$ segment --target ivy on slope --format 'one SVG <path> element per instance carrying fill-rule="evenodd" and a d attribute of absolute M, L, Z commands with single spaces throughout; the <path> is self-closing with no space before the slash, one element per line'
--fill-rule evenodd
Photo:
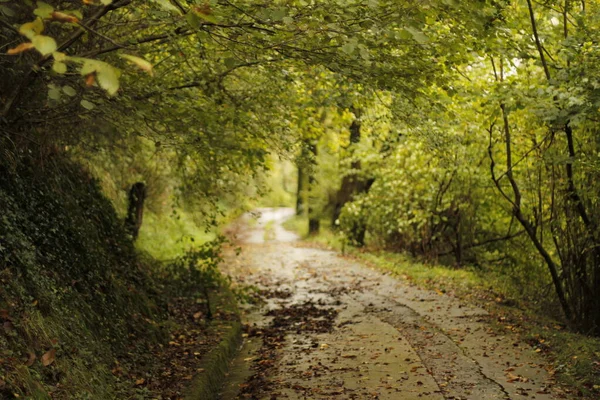
<path fill-rule="evenodd" d="M 34 162 L 26 162 L 17 166 L 0 165 L 0 319 L 0 398 L 13 398 L 26 395 L 35 398 L 116 398 L 119 387 L 111 371 L 117 357 L 126 351 L 127 339 L 144 337 L 140 343 L 150 343 L 161 335 L 156 322 L 163 317 L 163 308 L 147 268 L 136 258 L 131 240 L 127 237 L 109 201 L 102 196 L 96 182 L 76 165 L 55 156 L 46 160 L 42 168 Z"/>

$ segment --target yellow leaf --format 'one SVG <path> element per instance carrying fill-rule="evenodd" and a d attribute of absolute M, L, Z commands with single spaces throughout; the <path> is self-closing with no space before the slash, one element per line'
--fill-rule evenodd
<path fill-rule="evenodd" d="M 149 75 L 153 76 L 154 72 L 153 71 L 153 67 L 151 63 L 142 58 L 126 54 L 122 54 L 121 57 L 133 63 L 138 67 L 149 74 Z"/>
<path fill-rule="evenodd" d="M 65 63 L 61 62 L 55 61 L 53 65 L 53 71 L 54 71 L 59 74 L 63 74 L 67 72 L 67 66 Z"/>
<path fill-rule="evenodd" d="M 120 71 L 108 64 L 104 63 L 100 67 L 96 72 L 96 78 L 99 86 L 107 92 L 111 96 L 117 93 L 119 86 L 119 79 Z"/>
<path fill-rule="evenodd" d="M 37 18 L 35 21 L 23 24 L 19 29 L 19 33 L 27 38 L 32 39 L 33 37 L 42 33 L 44 29 L 44 25 L 41 18 Z"/>
<path fill-rule="evenodd" d="M 35 47 L 41 54 L 45 56 L 50 54 L 56 51 L 57 47 L 56 41 L 52 37 L 41 35 L 37 35 L 32 38 L 32 42 Z"/>
<path fill-rule="evenodd" d="M 63 62 L 67 61 L 68 58 L 65 53 L 59 52 L 54 52 L 53 55 L 54 59 L 59 62 Z"/>

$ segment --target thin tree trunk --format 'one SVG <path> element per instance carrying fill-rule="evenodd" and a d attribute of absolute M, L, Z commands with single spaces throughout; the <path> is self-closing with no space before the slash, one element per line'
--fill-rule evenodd
<path fill-rule="evenodd" d="M 537 236 L 535 227 L 529 221 L 523 213 L 521 205 L 522 197 L 518 184 L 514 177 L 513 171 L 512 152 L 512 142 L 511 133 L 507 110 L 505 104 L 501 103 L 500 106 L 502 113 L 504 139 L 505 143 L 506 161 L 506 172 L 505 174 L 509 181 L 513 195 L 512 199 L 504 190 L 495 176 L 493 155 L 491 150 L 492 142 L 490 138 L 490 143 L 489 154 L 492 161 L 491 166 L 491 170 L 492 178 L 497 188 L 500 192 L 512 205 L 512 211 L 514 216 L 524 229 L 538 252 L 545 261 L 551 276 L 557 296 L 567 320 L 571 321 L 573 316 L 562 285 L 560 278 L 558 265 L 554 261 L 549 253 Z M 503 81 L 503 62 L 500 63 L 500 70 L 497 71 L 492 58 L 492 64 L 494 68 L 494 72 L 497 80 Z M 490 127 L 490 136 L 492 131 Z"/>
<path fill-rule="evenodd" d="M 584 282 L 582 287 L 586 292 L 589 297 L 587 300 L 583 299 L 585 304 L 586 316 L 581 315 L 577 315 L 578 319 L 591 319 L 594 321 L 579 321 L 587 325 L 592 324 L 592 329 L 598 330 L 600 327 L 600 244 L 597 237 L 597 227 L 590 216 L 575 184 L 573 164 L 577 156 L 575 149 L 573 131 L 568 120 L 564 125 L 563 130 L 567 143 L 567 147 L 568 159 L 565 166 L 565 171 L 567 179 L 567 194 L 584 226 L 592 253 L 592 280 Z M 540 60 L 542 64 L 547 81 L 550 83 L 552 77 L 547 63 L 537 28 L 536 21 L 531 0 L 527 0 L 529 14 L 533 33 Z M 563 10 L 563 34 L 566 40 L 569 34 L 568 27 L 568 15 L 570 8 L 570 0 L 565 0 Z M 587 273 L 587 268 L 584 264 L 582 273 Z M 590 289 L 589 282 L 593 286 Z"/>
<path fill-rule="evenodd" d="M 126 222 L 126 226 L 129 232 L 132 236 L 134 240 L 137 239 L 143 220 L 144 203 L 146 196 L 146 188 L 145 184 L 141 182 L 137 182 L 130 188 L 128 199 L 128 208 Z"/>
<path fill-rule="evenodd" d="M 305 176 L 303 166 L 299 164 L 297 167 L 297 185 L 296 208 L 296 215 L 301 216 L 304 212 L 304 184 Z"/>
<path fill-rule="evenodd" d="M 308 231 L 309 235 L 315 235 L 319 233 L 320 227 L 320 221 L 315 209 L 315 202 L 316 196 L 315 196 L 317 181 L 315 177 L 315 173 L 317 161 L 318 151 L 316 143 L 311 143 L 309 146 L 309 150 L 311 154 L 312 158 L 311 162 L 312 166 L 311 166 L 308 178 L 309 200 L 308 209 L 309 221 L 309 227 Z"/>

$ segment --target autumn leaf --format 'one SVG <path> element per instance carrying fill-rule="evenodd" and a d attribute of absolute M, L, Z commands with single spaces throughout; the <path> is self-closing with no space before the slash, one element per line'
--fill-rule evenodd
<path fill-rule="evenodd" d="M 154 75 L 153 67 L 151 63 L 139 57 L 138 57 L 131 55 L 126 54 L 122 54 L 121 57 L 125 59 L 134 64 L 145 72 L 152 76 Z"/>
<path fill-rule="evenodd" d="M 41 18 L 38 18 L 32 22 L 26 23 L 22 25 L 19 29 L 19 33 L 31 40 L 33 37 L 42 33 L 44 29 L 44 25 Z"/>
<path fill-rule="evenodd" d="M 51 19 L 55 21 L 66 23 L 75 23 L 73 24 L 79 23 L 79 19 L 75 16 L 71 15 L 61 12 L 56 11 L 51 14 Z"/>
<path fill-rule="evenodd" d="M 143 384 L 145 383 L 145 379 L 143 378 L 139 378 L 141 379 L 137 379 L 135 382 L 135 385 L 139 385 L 138 386 Z"/>
<path fill-rule="evenodd" d="M 24 364 L 28 367 L 32 366 L 35 361 L 37 357 L 35 353 L 33 352 L 29 352 L 29 354 L 27 362 Z"/>
<path fill-rule="evenodd" d="M 207 22 L 216 24 L 218 21 L 216 17 L 214 16 L 211 8 L 209 4 L 208 3 L 201 6 L 196 6 L 193 10 L 195 14 L 196 15 L 202 19 Z"/>
<path fill-rule="evenodd" d="M 95 76 L 93 73 L 86 75 L 85 82 L 86 86 L 90 87 L 94 85 L 95 83 Z"/>
<path fill-rule="evenodd" d="M 56 349 L 52 349 L 47 352 L 41 357 L 41 361 L 43 366 L 48 366 L 52 364 L 55 360 L 56 354 Z"/>
<path fill-rule="evenodd" d="M 15 55 L 34 48 L 35 46 L 30 42 L 25 42 L 27 43 L 22 43 L 16 47 L 14 48 L 9 49 L 6 54 L 9 55 Z"/>

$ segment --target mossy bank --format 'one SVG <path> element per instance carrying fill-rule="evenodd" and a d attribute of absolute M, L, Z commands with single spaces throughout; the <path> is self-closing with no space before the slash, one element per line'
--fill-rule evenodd
<path fill-rule="evenodd" d="M 128 372 L 136 357 L 167 342 L 176 322 L 170 319 L 168 303 L 177 290 L 170 286 L 168 272 L 148 256 L 139 255 L 110 202 L 102 194 L 96 181 L 78 165 L 58 154 L 41 160 L 26 157 L 14 162 L 0 162 L 0 329 L 0 398 L 63 399 L 95 399 L 150 398 L 151 394 L 142 383 L 147 380 Z"/>

